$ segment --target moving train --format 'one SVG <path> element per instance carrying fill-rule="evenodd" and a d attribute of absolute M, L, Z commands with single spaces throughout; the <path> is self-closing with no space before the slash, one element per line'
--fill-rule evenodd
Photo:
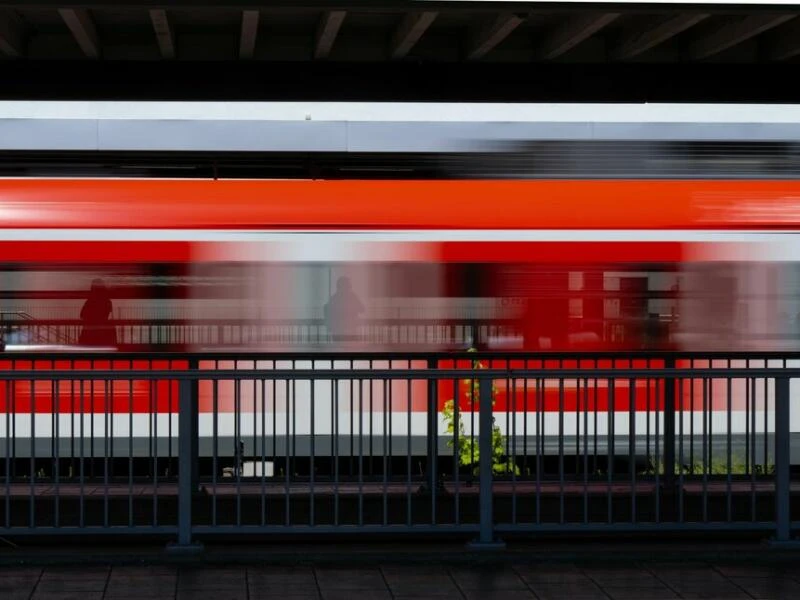
<path fill-rule="evenodd" d="M 537 360 L 537 353 L 624 351 L 795 351 L 800 344 L 800 181 L 786 180 L 248 180 L 0 179 L 0 293 L 6 343 L 0 369 L 187 369 L 186 352 L 202 358 L 197 369 L 293 369 L 469 367 L 446 354 L 473 348 L 512 355 L 494 366 L 539 368 L 586 367 L 587 380 L 497 382 L 495 416 L 504 436 L 545 438 L 628 435 L 633 414 L 637 431 L 663 431 L 663 388 L 653 382 L 624 383 L 588 382 L 594 366 L 661 366 L 660 358 L 642 363 Z M 312 435 L 318 452 L 332 452 L 335 439 L 361 433 L 392 440 L 391 453 L 424 452 L 429 387 L 424 381 L 355 382 L 350 381 L 199 383 L 201 453 L 230 454 L 241 440 L 248 455 L 263 454 L 266 442 L 276 452 L 308 453 Z M 113 437 L 112 452 L 145 456 L 177 431 L 175 384 L 165 383 L 0 382 L 0 438 L 14 438 L 14 456 L 50 454 L 58 437 L 61 456 L 75 451 L 75 437 Z M 683 428 L 701 433 L 710 417 L 715 435 L 754 433 L 750 418 L 757 413 L 762 434 L 773 431 L 774 396 L 766 384 L 743 381 L 707 391 L 699 380 L 689 385 L 679 401 Z M 32 361 L 17 352 L 142 351 L 141 359 L 87 356 Z M 314 356 L 339 351 L 376 352 L 380 359 L 349 362 Z M 439 410 L 450 399 L 464 396 L 463 384 L 441 381 L 437 388 Z M 175 358 L 147 359 L 147 351 L 176 351 Z M 440 416 L 440 448 L 447 453 L 446 427 Z M 800 411 L 792 411 L 792 431 L 800 434 Z M 434 364 L 413 356 L 440 353 Z M 101 307 L 99 318 L 86 308 L 90 301 Z M 109 336 L 85 337 L 87 331 L 105 331 Z M 580 411 L 604 415 L 585 421 Z M 605 419 L 612 404 L 617 418 Z"/>

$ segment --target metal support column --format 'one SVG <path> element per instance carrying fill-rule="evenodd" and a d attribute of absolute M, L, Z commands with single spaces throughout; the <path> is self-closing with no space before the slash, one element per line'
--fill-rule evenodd
<path fill-rule="evenodd" d="M 664 463 L 664 485 L 668 493 L 673 493 L 675 485 L 675 427 L 676 405 L 676 383 L 673 377 L 669 376 L 665 379 L 664 386 L 664 447 L 663 451 Z M 675 358 L 667 358 L 665 361 L 665 366 L 668 371 L 675 368 Z"/>
<path fill-rule="evenodd" d="M 199 383 L 197 379 L 192 379 L 187 382 L 190 386 L 190 392 L 192 400 L 189 404 L 189 411 L 191 422 L 192 433 L 190 437 L 192 443 L 191 450 L 191 485 L 192 493 L 196 494 L 200 491 L 199 480 Z M 189 359 L 189 371 L 195 373 L 199 370 L 199 361 L 196 359 Z"/>
<path fill-rule="evenodd" d="M 178 490 L 178 538 L 177 543 L 169 546 L 168 550 L 174 552 L 188 553 L 199 552 L 203 546 L 192 541 L 192 504 L 196 489 L 198 435 L 197 402 L 197 382 L 190 379 L 184 379 L 179 381 L 179 441 L 178 445 L 179 457 Z"/>
<path fill-rule="evenodd" d="M 437 464 L 438 460 L 438 380 L 432 378 L 428 380 L 427 417 L 427 448 L 426 481 L 427 491 L 434 493 L 438 484 Z M 437 359 L 430 359 L 427 365 L 428 370 L 435 370 L 437 367 Z"/>
<path fill-rule="evenodd" d="M 480 530 L 478 540 L 470 544 L 471 548 L 481 550 L 491 550 L 504 549 L 506 544 L 494 538 L 493 521 L 493 457 L 492 453 L 493 411 L 492 403 L 493 397 L 492 391 L 493 381 L 487 377 L 482 377 L 479 382 L 480 387 L 479 424 L 479 476 L 480 480 L 479 497 Z"/>
<path fill-rule="evenodd" d="M 776 532 L 775 541 L 779 543 L 789 542 L 791 538 L 790 487 L 790 379 L 786 377 L 780 377 L 775 379 L 775 491 L 776 513 Z"/>

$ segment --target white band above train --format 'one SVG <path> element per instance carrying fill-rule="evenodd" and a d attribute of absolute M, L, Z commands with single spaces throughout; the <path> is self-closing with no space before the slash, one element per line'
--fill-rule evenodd
<path fill-rule="evenodd" d="M 663 103 L 614 104 L 574 103 L 506 103 L 334 102 L 171 102 L 137 101 L 0 101 L 0 119 L 135 120 L 224 121 L 278 121 L 459 123 L 629 123 L 722 124 L 800 124 L 800 104 L 685 104 Z"/>
<path fill-rule="evenodd" d="M 430 103 L 208 102 L 8 101 L 0 103 L 0 151 L 152 151 L 402 153 L 491 152 L 509 150 L 508 145 L 544 140 L 557 141 L 703 141 L 794 142 L 800 138 L 800 105 L 658 104 L 510 104 Z"/>
<path fill-rule="evenodd" d="M 125 242 L 144 241 L 155 242 L 272 242 L 299 245 L 322 243 L 329 245 L 353 243 L 478 242 L 628 242 L 729 243 L 800 244 L 800 233 L 796 230 L 681 230 L 631 229 L 609 230 L 605 229 L 477 230 L 438 229 L 434 230 L 311 230 L 307 229 L 255 230 L 169 229 L 0 229 L 0 241 L 102 241 Z M 796 216 L 796 210 L 787 205 L 785 210 Z"/>

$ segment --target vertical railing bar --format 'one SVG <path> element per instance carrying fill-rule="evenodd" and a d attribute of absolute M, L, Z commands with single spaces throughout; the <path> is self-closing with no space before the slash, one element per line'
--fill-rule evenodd
<path fill-rule="evenodd" d="M 565 483 L 564 444 L 564 414 L 565 410 L 564 397 L 564 379 L 561 375 L 558 380 L 559 392 L 558 429 L 558 445 L 559 493 L 559 523 L 563 525 L 565 521 Z"/>
<path fill-rule="evenodd" d="M 55 461 L 53 467 L 54 489 L 54 523 L 55 527 L 60 527 L 60 470 L 59 466 L 60 460 L 59 444 L 60 440 L 60 429 L 59 425 L 60 409 L 59 382 L 55 380 L 51 381 L 52 389 L 53 426 L 54 435 L 53 433 L 52 447 Z M 55 369 L 55 360 L 52 364 L 53 371 Z"/>
<path fill-rule="evenodd" d="M 373 384 L 372 380 L 367 380 L 369 392 L 368 396 L 369 408 L 369 454 L 368 469 L 370 478 L 374 477 L 374 466 L 373 464 L 375 455 L 374 454 L 374 421 L 373 398 Z M 372 359 L 369 360 L 369 369 L 372 370 L 374 364 Z"/>
<path fill-rule="evenodd" d="M 69 406 L 70 416 L 70 462 L 69 479 L 72 480 L 74 476 L 74 460 L 76 455 L 75 446 L 75 432 L 76 428 L 75 405 L 75 380 L 70 378 L 70 402 Z M 74 371 L 74 359 L 70 359 L 69 364 L 70 373 Z"/>
<path fill-rule="evenodd" d="M 615 399 L 615 393 L 616 381 L 614 377 L 607 380 L 608 390 L 608 409 L 607 417 L 608 423 L 607 446 L 607 487 L 607 521 L 609 524 L 613 522 L 613 486 L 615 451 L 615 408 L 616 404 Z"/>
<path fill-rule="evenodd" d="M 655 433 L 655 463 L 657 467 L 655 470 L 655 482 L 656 496 L 655 498 L 656 508 L 655 512 L 657 524 L 661 522 L 661 481 L 662 483 L 661 472 L 662 452 L 661 433 L 662 429 L 661 424 L 661 415 L 663 415 L 663 402 L 664 386 L 661 384 L 665 383 L 665 375 L 656 379 L 655 386 L 655 404 L 656 410 Z"/>
<path fill-rule="evenodd" d="M 684 380 L 679 378 L 676 383 L 676 387 L 680 392 L 680 401 L 678 405 L 679 417 L 679 453 L 678 476 L 678 519 L 679 523 L 684 523 L 684 487 L 685 483 L 684 454 L 684 414 L 685 410 L 683 400 L 685 396 L 684 389 Z M 691 388 L 691 379 L 689 382 Z"/>
<path fill-rule="evenodd" d="M 241 518 L 241 480 L 244 454 L 243 450 L 241 414 L 242 416 L 242 387 L 244 384 L 244 380 L 240 379 L 233 380 L 234 390 L 234 467 L 236 496 L 235 500 L 236 506 L 236 525 L 240 527 L 242 525 Z M 239 361 L 234 359 L 234 370 L 239 371 Z M 241 337 L 243 334 L 243 326 L 239 329 Z"/>
<path fill-rule="evenodd" d="M 732 413 L 733 409 L 732 402 L 732 378 L 728 375 L 727 380 L 727 428 L 726 439 L 727 461 L 726 494 L 726 511 L 728 523 L 732 521 L 732 454 L 733 450 L 732 441 Z M 731 362 L 728 358 L 728 371 L 731 367 Z"/>
<path fill-rule="evenodd" d="M 213 414 L 212 431 L 212 444 L 213 448 L 212 461 L 212 487 L 211 518 L 212 526 L 216 527 L 218 523 L 217 510 L 218 512 L 218 494 L 219 444 L 219 400 L 218 387 L 219 381 L 216 376 L 212 378 L 212 410 Z M 215 361 L 215 371 L 219 369 L 218 361 Z"/>
<path fill-rule="evenodd" d="M 632 378 L 629 381 L 629 455 L 631 486 L 631 522 L 636 524 L 637 520 L 636 514 L 637 508 L 636 502 L 637 492 L 636 463 L 636 379 Z"/>
<path fill-rule="evenodd" d="M 358 467 L 358 525 L 363 527 L 364 521 L 363 513 L 364 507 L 364 471 L 363 467 L 364 433 L 364 425 L 363 421 L 364 409 L 363 403 L 364 397 L 363 386 L 366 380 L 362 379 L 357 379 L 356 384 L 358 391 L 358 450 L 359 454 L 357 463 Z"/>
<path fill-rule="evenodd" d="M 178 431 L 179 437 L 178 462 L 178 546 L 187 547 L 192 544 L 192 503 L 194 490 L 193 485 L 193 438 L 197 433 L 193 419 L 193 381 L 189 379 L 178 379 L 179 397 L 178 412 L 179 416 Z"/>
<path fill-rule="evenodd" d="M 349 439 L 350 445 L 348 458 L 349 474 L 352 482 L 352 478 L 354 471 L 354 464 L 353 460 L 355 452 L 355 445 L 354 432 L 355 428 L 354 401 L 354 380 L 351 375 L 349 382 L 349 389 L 350 387 L 349 400 L 350 407 L 349 414 Z M 351 358 L 349 368 L 351 374 L 354 369 L 354 362 Z"/>
<path fill-rule="evenodd" d="M 412 527 L 412 494 L 411 490 L 412 486 L 412 459 L 411 455 L 412 431 L 411 409 L 412 405 L 411 388 L 411 380 L 406 380 L 407 394 L 406 402 L 407 422 L 407 431 L 406 435 L 407 455 L 407 484 L 406 488 L 407 504 L 407 508 L 406 523 L 408 527 Z"/>
<path fill-rule="evenodd" d="M 471 454 L 470 459 L 470 464 L 474 465 L 476 461 L 475 452 L 476 445 L 475 440 L 476 423 L 475 422 L 475 409 L 476 391 L 479 396 L 479 384 L 475 383 L 479 380 L 471 377 L 469 381 L 470 388 L 469 392 L 470 404 L 470 450 Z M 473 371 L 475 370 L 475 363 L 473 360 L 468 367 Z M 481 335 L 478 329 L 477 336 Z"/>
<path fill-rule="evenodd" d="M 527 377 L 523 379 L 523 448 L 523 465 L 522 467 L 524 476 L 529 477 L 528 460 L 528 383 L 528 379 Z M 527 361 L 524 362 L 525 365 L 527 369 Z"/>
<path fill-rule="evenodd" d="M 749 474 L 751 469 L 750 454 L 750 448 L 751 444 L 750 435 L 750 402 L 751 398 L 750 393 L 751 388 L 750 383 L 751 377 L 745 377 L 745 416 L 744 420 L 745 428 L 745 473 Z M 745 368 L 749 370 L 749 358 L 745 362 Z"/>
<path fill-rule="evenodd" d="M 689 459 L 690 475 L 695 475 L 695 451 L 694 447 L 695 435 L 695 389 L 696 379 L 692 378 L 689 380 L 690 408 L 690 424 L 689 447 Z M 689 366 L 694 367 L 695 362 L 692 358 Z"/>
<path fill-rule="evenodd" d="M 494 542 L 493 527 L 493 489 L 492 466 L 492 433 L 493 429 L 492 392 L 493 381 L 486 376 L 480 382 L 479 415 L 480 419 L 479 446 L 479 470 L 480 484 L 479 495 L 480 517 L 480 526 L 479 542 L 483 544 L 490 544 Z"/>
<path fill-rule="evenodd" d="M 599 446 L 599 380 L 596 378 L 593 379 L 594 390 L 593 431 L 594 431 L 593 440 L 593 449 L 594 471 L 599 473 L 599 462 L 598 462 Z M 594 360 L 594 368 L 597 368 L 598 360 Z"/>
<path fill-rule="evenodd" d="M 17 474 L 17 459 L 17 405 L 16 392 L 19 388 L 17 387 L 24 384 L 24 382 L 10 381 L 12 416 L 11 425 L 12 429 L 11 450 L 11 454 L 14 458 L 11 463 L 12 475 L 16 480 Z M 11 369 L 16 371 L 17 365 L 17 361 L 13 359 L 11 361 Z"/>
<path fill-rule="evenodd" d="M 278 457 L 277 434 L 277 422 L 278 418 L 277 403 L 277 382 L 275 378 L 272 378 L 271 382 L 272 386 L 272 454 L 275 472 L 274 473 L 275 481 L 277 481 L 277 461 Z M 273 360 L 272 363 L 272 368 L 274 371 L 277 367 L 277 361 Z"/>
<path fill-rule="evenodd" d="M 292 463 L 291 473 L 297 473 L 297 420 L 297 403 L 298 405 L 296 388 L 297 382 L 296 378 L 293 377 L 291 383 L 292 392 L 291 413 L 291 450 L 290 459 Z M 296 362 L 292 360 L 292 369 L 296 369 Z"/>
<path fill-rule="evenodd" d="M 31 432 L 31 447 L 30 470 L 30 488 L 29 511 L 29 522 L 31 528 L 35 527 L 35 491 L 36 471 L 35 467 L 36 453 L 36 422 L 35 418 L 36 410 L 36 403 L 35 384 L 32 379 L 30 382 L 30 396 Z"/>
<path fill-rule="evenodd" d="M 757 469 L 756 460 L 756 444 L 757 426 L 756 403 L 756 393 L 757 381 L 755 377 L 751 377 L 750 383 L 752 406 L 752 410 L 750 418 L 752 425 L 751 429 L 753 437 L 750 451 L 752 459 L 750 464 L 751 472 L 751 510 L 752 520 L 756 522 L 756 516 L 757 512 L 756 507 L 757 494 L 756 485 L 756 473 Z"/>
<path fill-rule="evenodd" d="M 535 384 L 535 412 L 535 422 L 534 441 L 536 452 L 536 523 L 541 524 L 541 487 L 542 467 L 543 459 L 540 444 L 541 444 L 540 437 L 543 437 L 543 433 L 540 434 L 540 420 L 543 420 L 543 397 L 544 393 L 542 388 L 543 384 L 543 380 L 537 377 Z"/>
<path fill-rule="evenodd" d="M 258 425 L 259 421 L 258 414 L 258 381 L 254 374 L 252 382 L 253 387 L 252 396 L 252 442 L 253 472 L 252 477 L 255 482 L 256 474 L 255 465 L 258 461 Z M 253 337 L 255 342 L 258 338 L 258 327 L 254 326 Z M 265 469 L 264 461 L 261 460 L 259 468 L 263 477 Z M 253 363 L 253 371 L 258 371 L 258 362 L 254 358 Z M 263 507 L 263 494 L 261 497 L 262 509 Z"/>
<path fill-rule="evenodd" d="M 312 528 L 315 524 L 315 456 L 316 450 L 315 443 L 316 439 L 315 416 L 315 392 L 316 380 L 309 380 L 310 390 L 310 438 L 309 442 L 310 448 L 309 466 L 310 496 L 309 518 Z"/>
<path fill-rule="evenodd" d="M 507 416 L 510 412 L 512 416 L 510 429 L 511 435 L 510 451 L 511 459 L 512 495 L 512 524 L 517 525 L 517 392 L 518 378 L 511 379 L 509 376 L 506 383 L 506 389 L 511 389 L 511 406 L 509 407 L 507 402 L 506 410 Z M 509 447 L 507 445 L 507 455 L 509 451 Z M 507 432 L 509 430 L 507 425 Z"/>
<path fill-rule="evenodd" d="M 134 401 L 133 389 L 134 383 L 133 379 L 128 381 L 129 393 L 129 399 L 128 403 L 129 413 L 128 448 L 129 452 L 128 469 L 128 490 L 129 494 L 128 511 L 128 526 L 132 528 L 134 524 L 133 511 L 133 458 L 134 450 L 133 446 L 134 424 L 133 413 L 134 409 L 133 405 Z M 129 361 L 129 370 L 134 371 L 133 360 Z"/>
<path fill-rule="evenodd" d="M 671 372 L 676 367 L 676 362 L 674 358 L 667 358 L 665 361 L 665 368 L 667 375 L 664 385 L 664 424 L 663 429 L 664 437 L 663 448 L 664 470 L 664 486 L 671 498 L 673 498 L 675 477 L 675 411 L 676 403 L 675 380 Z"/>
<path fill-rule="evenodd" d="M 584 377 L 583 396 L 583 416 L 584 426 L 583 449 L 583 504 L 583 522 L 588 524 L 589 520 L 589 474 L 588 451 L 589 435 L 588 431 L 589 419 L 589 379 Z"/>
<path fill-rule="evenodd" d="M 114 446 L 115 430 L 115 421 L 114 417 L 116 412 L 115 393 L 115 381 L 111 380 L 108 383 L 109 395 L 108 393 L 109 403 L 109 408 L 107 413 L 108 421 L 105 433 L 108 440 L 108 444 L 107 448 L 110 454 L 109 471 L 109 481 L 115 477 L 115 450 Z M 109 366 L 113 368 L 114 363 L 109 360 Z"/>
<path fill-rule="evenodd" d="M 390 451 L 388 440 L 388 436 L 390 436 L 390 425 L 391 417 L 389 401 L 389 393 L 388 389 L 391 384 L 391 379 L 384 379 L 380 382 L 382 386 L 382 430 L 383 434 L 382 439 L 382 468 L 383 478 L 382 501 L 382 524 L 388 527 L 388 483 L 390 475 L 388 463 L 391 459 L 390 455 L 387 456 L 387 451 Z"/>
<path fill-rule="evenodd" d="M 393 459 L 394 453 L 393 448 L 393 421 L 394 423 L 393 414 L 394 414 L 392 397 L 393 391 L 393 385 L 394 379 L 388 381 L 387 385 L 388 387 L 388 436 L 388 455 L 389 459 L 387 476 L 390 480 L 393 476 Z M 389 367 L 393 369 L 392 361 L 389 361 Z"/>
<path fill-rule="evenodd" d="M 167 451 L 168 455 L 167 460 L 169 466 L 171 467 L 173 462 L 173 422 L 174 410 L 173 385 L 171 381 L 167 387 L 168 399 L 168 426 Z M 168 366 L 171 370 L 175 364 L 171 361 L 169 361 Z"/>
<path fill-rule="evenodd" d="M 338 396 L 339 387 L 337 379 L 331 379 L 332 392 L 331 396 L 332 408 L 333 434 L 333 450 L 334 462 L 333 466 L 334 472 L 334 524 L 339 526 L 339 503 L 340 499 L 339 482 L 339 409 L 339 394 Z M 333 370 L 335 361 L 331 361 L 331 369 Z"/>
<path fill-rule="evenodd" d="M 80 380 L 79 384 L 80 388 L 80 447 L 79 451 L 80 455 L 79 468 L 79 527 L 83 528 L 85 525 L 85 416 L 85 395 L 84 380 Z M 90 409 L 90 417 L 93 421 L 93 413 Z"/>
<path fill-rule="evenodd" d="M 703 396 L 702 400 L 703 420 L 703 462 L 702 485 L 702 495 L 703 501 L 702 512 L 704 524 L 708 521 L 708 474 L 710 462 L 710 458 L 707 453 L 710 447 L 710 437 L 711 431 L 708 423 L 709 419 L 708 411 L 709 391 L 709 378 L 703 377 Z"/>
<path fill-rule="evenodd" d="M 261 518 L 260 522 L 262 526 L 266 526 L 267 516 L 266 469 L 266 381 L 263 377 L 261 380 L 261 469 Z M 274 468 L 274 459 L 273 461 L 273 470 Z"/>
<path fill-rule="evenodd" d="M 455 518 L 456 524 L 460 524 L 460 499 L 459 495 L 460 477 L 460 461 L 461 457 L 460 450 L 461 439 L 460 432 L 460 419 L 459 384 L 458 378 L 453 380 L 454 397 L 453 406 L 454 421 L 453 430 L 453 449 L 454 471 Z"/>
<path fill-rule="evenodd" d="M 790 379 L 785 376 L 775 377 L 774 383 L 775 389 L 775 460 L 776 539 L 779 542 L 789 542 L 791 537 L 791 467 L 790 462 L 791 445 L 790 420 L 791 416 L 790 399 Z"/>
<path fill-rule="evenodd" d="M 768 380 L 765 376 L 763 380 L 764 384 L 764 466 L 763 473 L 766 474 L 769 472 L 769 458 L 768 460 L 769 452 L 768 418 L 769 410 L 769 395 Z M 765 360 L 765 366 L 769 363 Z"/>
<path fill-rule="evenodd" d="M 575 470 L 574 474 L 576 479 L 580 474 L 580 463 L 578 459 L 580 455 L 581 437 L 581 404 L 580 400 L 582 379 L 576 377 L 575 382 L 576 387 L 575 398 L 575 455 Z M 580 362 L 576 360 L 576 368 L 579 368 Z M 583 432 L 584 437 L 587 432 Z"/>
<path fill-rule="evenodd" d="M 103 408 L 104 412 L 103 416 L 104 422 L 104 456 L 103 460 L 104 468 L 104 527 L 108 529 L 109 525 L 110 510 L 109 501 L 109 434 L 110 430 L 109 423 L 109 412 L 113 407 L 109 392 L 109 381 L 104 378 L 104 399 Z"/>
<path fill-rule="evenodd" d="M 5 380 L 5 396 L 6 400 L 5 413 L 5 505 L 5 529 L 11 528 L 11 482 L 12 476 L 11 457 L 12 453 L 11 444 L 12 439 L 16 439 L 16 410 L 13 391 L 13 382 L 10 380 Z M 14 455 L 16 459 L 16 453 Z"/>
<path fill-rule="evenodd" d="M 646 404 L 646 442 L 645 447 L 646 459 L 646 466 L 652 464 L 651 461 L 651 381 L 649 377 L 646 380 L 645 402 Z M 648 358 L 646 363 L 648 371 L 652 368 L 652 362 Z"/>
<path fill-rule="evenodd" d="M 153 482 L 152 505 L 153 512 L 152 525 L 155 527 L 158 523 L 158 485 L 159 481 L 158 470 L 159 447 L 158 432 L 158 421 L 159 413 L 156 396 L 157 385 L 155 380 L 151 379 L 148 383 L 149 393 L 149 403 L 148 436 L 151 440 L 153 456 Z M 149 366 L 152 371 L 152 364 L 150 361 Z"/>
<path fill-rule="evenodd" d="M 293 401 L 290 390 L 289 379 L 285 380 L 286 413 L 285 426 L 285 479 L 284 483 L 285 495 L 285 505 L 284 524 L 288 527 L 291 523 L 290 501 L 291 499 L 290 478 L 290 435 L 291 425 L 290 421 L 291 413 L 294 408 Z"/>

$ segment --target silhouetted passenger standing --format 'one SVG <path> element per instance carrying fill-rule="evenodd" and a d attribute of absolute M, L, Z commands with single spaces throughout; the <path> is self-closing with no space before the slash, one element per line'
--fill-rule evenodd
<path fill-rule="evenodd" d="M 102 279 L 94 279 L 92 284 L 89 296 L 82 308 L 80 315 L 83 326 L 79 341 L 80 345 L 104 347 L 111 347 L 116 346 L 116 331 L 111 321 L 112 303 L 107 289 Z"/>
<path fill-rule="evenodd" d="M 353 291 L 349 277 L 340 277 L 337 282 L 337 289 L 325 307 L 325 317 L 330 335 L 335 340 L 353 340 L 357 338 L 360 314 L 364 312 L 365 308 L 360 300 Z"/>

